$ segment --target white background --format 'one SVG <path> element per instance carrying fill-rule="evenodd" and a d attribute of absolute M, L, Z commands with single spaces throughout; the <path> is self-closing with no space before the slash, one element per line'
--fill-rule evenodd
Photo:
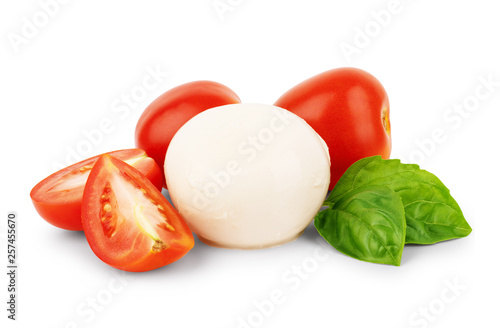
<path fill-rule="evenodd" d="M 1 325 L 11 327 L 112 327 L 126 326 L 189 327 L 248 327 L 292 327 L 468 327 L 498 322 L 498 232 L 500 227 L 498 158 L 500 91 L 500 21 L 493 1 L 358 1 L 222 0 L 233 9 L 219 16 L 212 0 L 182 1 L 70 1 L 52 8 L 51 17 L 44 13 L 39 1 L 2 1 L 0 8 L 0 92 L 2 156 L 1 165 L 1 262 L 6 264 L 6 218 L 8 210 L 18 213 L 18 322 L 6 320 L 7 276 L 0 278 Z M 87 151 L 89 156 L 108 151 L 134 147 L 134 127 L 143 109 L 162 92 L 186 82 L 207 78 L 225 84 L 239 94 L 243 102 L 273 103 L 284 91 L 310 76 L 339 66 L 355 66 L 373 73 L 384 85 L 390 98 L 394 157 L 418 163 L 441 178 L 460 205 L 474 232 L 466 238 L 428 246 L 405 247 L 401 267 L 371 264 L 348 258 L 330 247 L 321 248 L 312 225 L 299 240 L 280 247 L 254 251 L 228 250 L 208 247 L 197 240 L 194 249 L 177 263 L 154 271 L 138 274 L 123 273 L 104 264 L 91 252 L 83 233 L 63 231 L 48 224 L 35 212 L 28 194 L 35 184 L 54 171 L 56 163 L 64 164 L 71 151 Z M 114 107 L 139 88 L 150 69 L 166 73 L 156 87 L 134 97 L 138 100 L 119 111 Z M 97 129 L 102 119 L 110 121 L 114 128 L 85 150 L 85 133 Z M 394 13 L 377 23 L 374 13 L 390 8 Z M 357 52 L 346 56 L 340 48 L 350 43 Z M 269 307 L 270 296 L 281 292 L 280 303 Z M 465 102 L 468 109 L 461 114 L 450 112 Z M 491 80 L 491 91 L 481 86 L 481 80 Z M 429 142 L 436 130 L 442 134 L 438 141 Z M 291 271 L 295 265 L 308 275 L 298 275 Z M 418 314 L 430 308 L 427 320 Z M 363 39 L 359 31 L 368 29 L 369 36 Z M 41 27 L 26 27 L 34 21 Z M 481 101 L 474 95 L 482 90 Z"/>

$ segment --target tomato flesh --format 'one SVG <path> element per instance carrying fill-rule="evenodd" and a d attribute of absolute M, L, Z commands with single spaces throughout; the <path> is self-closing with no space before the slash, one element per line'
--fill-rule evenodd
<path fill-rule="evenodd" d="M 85 184 L 92 169 L 99 156 L 95 156 L 67 167 L 51 175 L 40 182 L 32 189 L 30 195 L 35 208 L 42 218 L 54 226 L 64 229 L 78 231 L 83 229 L 81 221 L 81 203 Z M 112 156 L 123 160 L 136 168 L 148 177 L 157 188 L 161 190 L 163 183 L 163 173 L 155 162 L 141 149 L 127 149 L 107 153 Z"/>
<path fill-rule="evenodd" d="M 135 136 L 136 146 L 146 151 L 156 162 L 163 170 L 165 155 L 171 140 L 180 127 L 193 117 L 206 109 L 229 104 L 239 103 L 240 99 L 231 89 L 219 83 L 211 81 L 194 81 L 176 87 L 162 94 L 149 105 L 144 111 L 139 119 L 136 127 Z"/>
<path fill-rule="evenodd" d="M 108 155 L 102 155 L 96 163 L 91 172 L 84 191 L 82 206 L 82 219 L 84 231 L 90 246 L 95 254 L 104 262 L 116 268 L 127 271 L 149 271 L 171 263 L 179 259 L 187 253 L 194 245 L 193 235 L 179 214 L 165 198 L 145 176 L 131 166 Z"/>
<path fill-rule="evenodd" d="M 295 86 L 284 94 L 274 104 L 296 114 L 305 120 L 324 140 L 329 148 L 329 152 L 331 163 L 331 178 L 329 190 L 332 190 L 338 180 L 351 164 L 362 158 L 377 155 L 381 155 L 384 159 L 389 158 L 391 150 L 391 138 L 389 114 L 389 103 L 387 94 L 381 83 L 372 75 L 360 69 L 346 67 L 334 69 L 322 73 L 312 77 Z"/>

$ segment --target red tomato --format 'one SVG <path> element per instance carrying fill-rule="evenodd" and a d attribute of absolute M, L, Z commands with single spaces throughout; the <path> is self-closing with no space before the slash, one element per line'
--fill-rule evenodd
<path fill-rule="evenodd" d="M 147 107 L 141 116 L 137 124 L 135 134 L 135 139 L 137 147 L 145 150 L 156 162 L 163 169 L 166 151 L 172 138 L 179 128 L 191 118 L 197 114 L 207 109 L 219 106 L 230 104 L 239 103 L 240 99 L 232 90 L 221 84 L 210 81 L 196 81 L 178 86 L 162 94 Z"/>
<path fill-rule="evenodd" d="M 275 105 L 286 109 L 296 114 L 305 120 L 324 140 L 328 146 L 331 162 L 331 178 L 329 190 L 332 190 L 338 180 L 348 167 L 358 160 L 367 156 L 380 155 L 385 159 L 389 158 L 391 150 L 391 138 L 389 114 L 389 101 L 385 90 L 380 82 L 372 75 L 360 69 L 352 68 L 339 68 L 324 72 L 306 80 L 289 90 L 276 101 Z"/>
<path fill-rule="evenodd" d="M 85 234 L 91 248 L 96 255 L 104 262 L 118 269 L 137 272 L 152 270 L 176 261 L 186 254 L 194 245 L 193 235 L 178 213 L 148 179 L 137 170 L 124 162 L 105 154 L 101 156 L 95 164 L 89 176 L 84 192 L 82 204 L 82 221 Z"/>
<path fill-rule="evenodd" d="M 95 156 L 67 167 L 51 175 L 40 182 L 31 190 L 30 196 L 37 212 L 48 222 L 53 225 L 60 228 L 70 230 L 83 230 L 81 219 L 81 203 L 85 184 L 91 170 L 99 156 Z M 148 157 L 142 149 L 128 149 L 107 153 L 132 165 L 140 171 L 161 191 L 163 183 L 163 174 L 161 170 L 152 158 Z"/>

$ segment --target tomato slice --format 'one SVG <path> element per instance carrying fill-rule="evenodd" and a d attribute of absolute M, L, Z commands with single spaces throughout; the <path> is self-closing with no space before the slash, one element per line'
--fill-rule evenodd
<path fill-rule="evenodd" d="M 192 233 L 179 214 L 149 180 L 136 169 L 122 161 L 105 154 L 99 158 L 91 172 L 85 187 L 82 205 L 82 221 L 85 234 L 92 250 L 102 261 L 118 269 L 136 272 L 152 270 L 171 263 L 181 258 L 195 245 Z"/>
<path fill-rule="evenodd" d="M 35 208 L 42 218 L 54 226 L 64 229 L 78 231 L 83 229 L 81 221 L 81 203 L 85 184 L 92 168 L 100 156 L 95 156 L 67 167 L 51 175 L 40 182 L 31 190 L 30 196 Z M 161 191 L 163 183 L 163 173 L 159 167 L 152 158 L 148 157 L 145 151 L 141 149 L 127 149 L 107 153 L 132 165 L 140 171 Z"/>

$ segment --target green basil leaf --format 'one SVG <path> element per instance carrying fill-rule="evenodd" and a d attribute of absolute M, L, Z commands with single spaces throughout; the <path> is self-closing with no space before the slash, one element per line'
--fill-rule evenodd
<path fill-rule="evenodd" d="M 324 205 L 331 205 L 338 201 L 347 193 L 353 190 L 370 185 L 383 185 L 389 187 L 401 197 L 405 210 L 407 229 L 406 243 L 419 244 L 430 244 L 446 240 L 468 236 L 472 230 L 465 218 L 459 206 L 446 187 L 436 176 L 420 168 L 415 164 L 402 164 L 398 159 L 383 160 L 379 155 L 362 159 L 353 164 L 343 175 L 326 201 Z"/>
<path fill-rule="evenodd" d="M 403 205 L 399 196 L 389 188 L 384 186 L 372 186 L 368 185 L 345 193 L 342 198 L 338 199 L 331 208 L 319 212 L 314 220 L 314 224 L 320 235 L 339 251 L 354 258 L 365 261 L 399 266 L 405 242 L 406 223 Z"/>

